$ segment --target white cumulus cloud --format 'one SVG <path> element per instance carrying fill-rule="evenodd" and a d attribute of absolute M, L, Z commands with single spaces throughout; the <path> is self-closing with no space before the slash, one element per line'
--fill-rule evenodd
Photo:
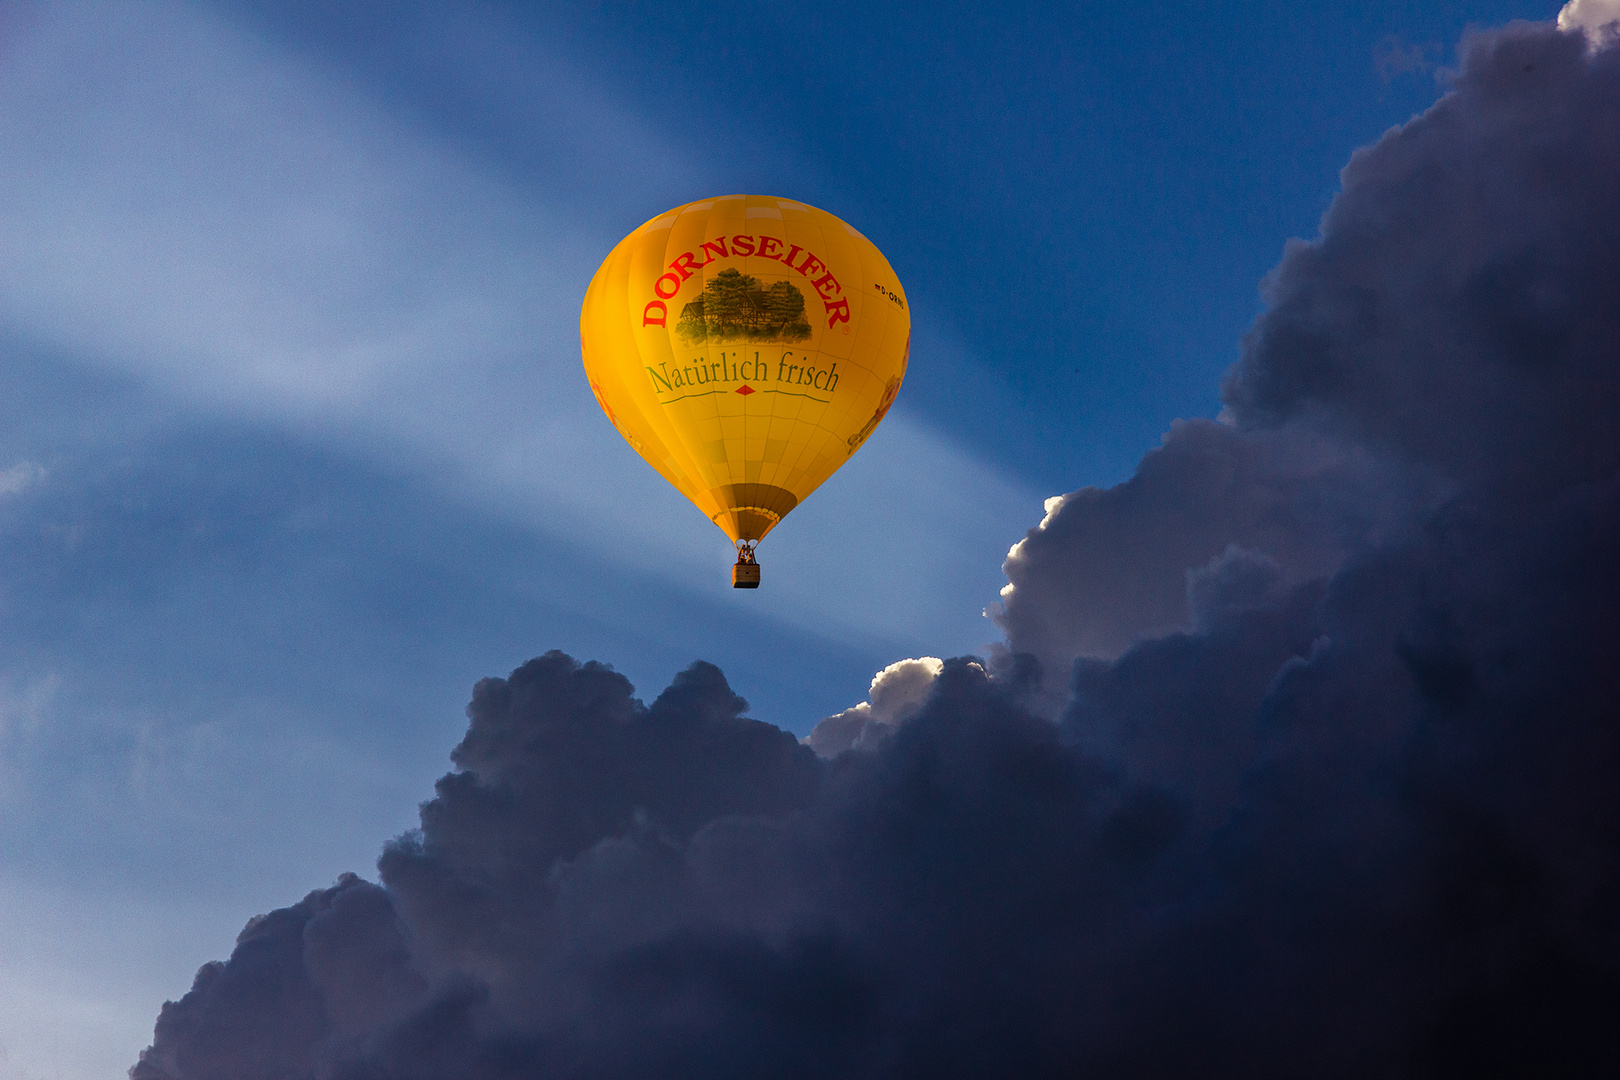
<path fill-rule="evenodd" d="M 820 722 L 803 741 L 823 757 L 832 757 L 846 750 L 871 748 L 921 710 L 944 666 L 938 657 L 922 657 L 889 664 L 872 679 L 868 700 Z"/>
<path fill-rule="evenodd" d="M 1612 36 L 1620 32 L 1614 24 L 1620 20 L 1620 0 L 1570 0 L 1560 11 L 1557 18 L 1557 26 L 1564 31 L 1584 30 L 1595 42 L 1605 36 Z"/>

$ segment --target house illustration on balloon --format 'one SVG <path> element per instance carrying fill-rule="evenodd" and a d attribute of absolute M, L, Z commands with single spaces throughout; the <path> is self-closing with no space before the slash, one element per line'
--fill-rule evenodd
<path fill-rule="evenodd" d="M 790 281 L 780 280 L 764 288 L 754 276 L 729 267 L 707 280 L 701 295 L 683 306 L 675 331 L 687 346 L 709 343 L 752 342 L 802 342 L 811 336 L 811 328 L 805 316 L 805 300 L 801 290 Z"/>

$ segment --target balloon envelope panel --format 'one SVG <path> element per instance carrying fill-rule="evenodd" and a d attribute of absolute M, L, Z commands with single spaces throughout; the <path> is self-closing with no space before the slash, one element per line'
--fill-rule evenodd
<path fill-rule="evenodd" d="M 599 404 L 631 446 L 734 540 L 757 541 L 857 451 L 889 409 L 905 375 L 911 325 L 903 289 L 884 256 L 864 236 L 831 214 L 785 198 L 735 195 L 692 203 L 654 218 L 621 241 L 600 267 L 585 296 L 581 317 L 583 364 Z"/>

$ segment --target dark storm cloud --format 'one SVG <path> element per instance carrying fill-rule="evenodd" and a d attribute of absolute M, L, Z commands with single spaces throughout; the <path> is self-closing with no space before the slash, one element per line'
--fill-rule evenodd
<path fill-rule="evenodd" d="M 1289 249 L 1227 391 L 1234 424 L 1181 424 L 1121 489 L 1070 495 L 1009 561 L 1008 642 L 992 673 L 968 658 L 945 662 L 923 703 L 865 739 L 882 694 L 826 731 L 864 746 L 829 759 L 752 719 L 715 667 L 697 663 L 647 708 L 612 670 L 551 653 L 475 690 L 468 733 L 415 832 L 387 847 L 379 887 L 352 879 L 249 924 L 229 962 L 204 968 L 190 994 L 166 1006 L 138 1080 L 711 1076 L 1601 1076 L 1620 1070 L 1620 736 L 1613 703 L 1620 697 L 1620 478 L 1614 438 L 1620 358 L 1620 48 L 1598 52 L 1544 27 L 1518 27 L 1470 41 L 1452 96 L 1354 159 L 1319 242 Z"/>
<path fill-rule="evenodd" d="M 1613 197 L 1620 178 L 1620 109 L 1614 48 L 1586 63 L 1584 36 L 1540 31 L 1475 36 L 1467 42 L 1454 90 L 1420 119 L 1354 155 L 1316 243 L 1295 243 L 1264 286 L 1269 308 L 1249 336 L 1242 360 L 1227 378 L 1224 395 L 1241 426 L 1268 426 L 1298 416 L 1464 484 L 1490 484 L 1523 491 L 1609 477 L 1620 464 L 1620 373 L 1614 361 L 1620 337 L 1620 200 Z"/>
<path fill-rule="evenodd" d="M 1202 570 L 1232 547 L 1259 552 L 1275 563 L 1281 579 L 1291 584 L 1330 573 L 1349 547 L 1380 535 L 1421 492 L 1393 492 L 1387 465 L 1298 429 L 1251 434 L 1211 420 L 1176 422 L 1160 447 L 1145 456 L 1132 479 L 1109 490 L 1089 488 L 1067 495 L 1009 554 L 1005 567 L 1010 584 L 996 617 L 1013 651 L 1036 655 L 1046 670 L 1063 672 L 1075 656 L 1116 657 L 1138 639 L 1185 627 L 1189 617 L 1189 572 Z"/>
<path fill-rule="evenodd" d="M 1075 492 L 1012 552 L 1005 567 L 1013 588 L 998 619 L 1014 651 L 1032 652 L 1060 670 L 1076 655 L 1115 657 L 1136 638 L 1188 625 L 1187 574 L 1234 544 L 1274 559 L 1290 582 L 1320 575 L 1439 495 L 1532 498 L 1574 482 L 1602 480 L 1620 468 L 1620 199 L 1620 100 L 1613 47 L 1587 60 L 1585 38 L 1541 28 L 1477 35 L 1466 41 L 1453 92 L 1412 123 L 1354 155 L 1316 242 L 1294 242 L 1262 288 L 1270 309 L 1257 321 L 1223 390 L 1232 425 L 1195 421 L 1177 424 L 1125 485 Z"/>

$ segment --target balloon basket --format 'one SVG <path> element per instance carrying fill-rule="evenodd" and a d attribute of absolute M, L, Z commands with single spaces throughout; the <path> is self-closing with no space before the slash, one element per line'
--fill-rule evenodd
<path fill-rule="evenodd" d="M 733 588 L 752 589 L 760 587 L 760 565 L 755 561 L 752 544 L 739 545 L 737 561 L 733 568 Z"/>

